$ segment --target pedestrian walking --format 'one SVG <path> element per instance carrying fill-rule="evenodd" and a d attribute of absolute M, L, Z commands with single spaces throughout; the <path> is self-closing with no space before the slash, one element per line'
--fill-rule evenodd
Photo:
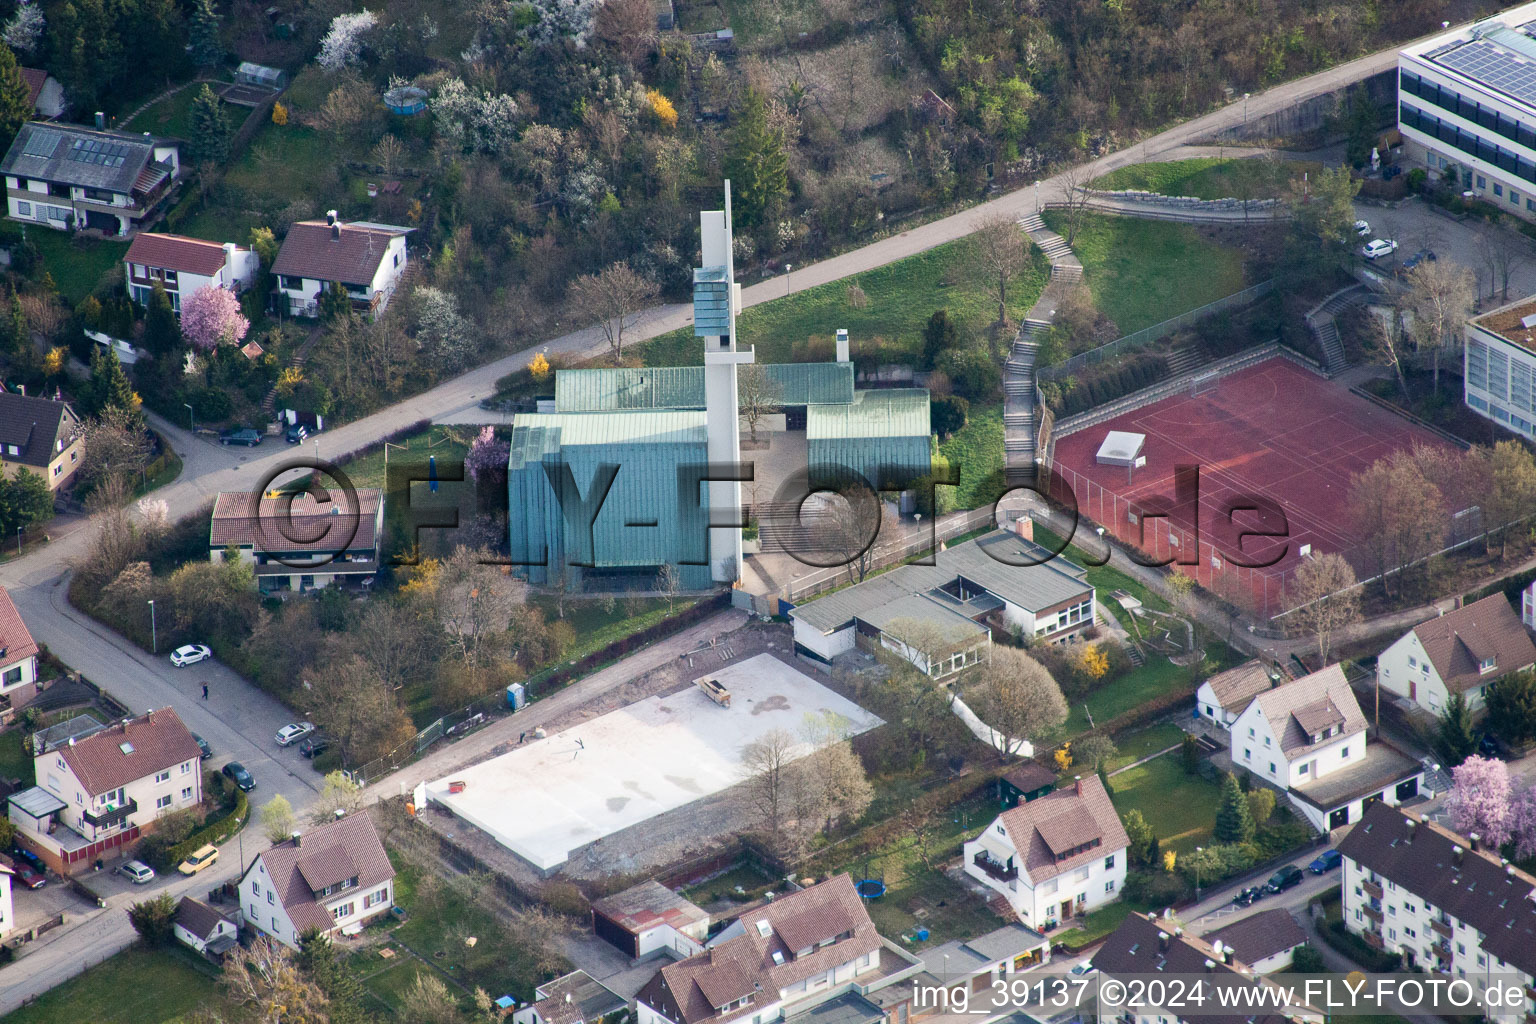
<path fill-rule="evenodd" d="M 208 700 L 209 694 L 209 687 L 208 683 L 204 682 L 201 684 L 202 688 L 202 697 L 204 700 Z"/>

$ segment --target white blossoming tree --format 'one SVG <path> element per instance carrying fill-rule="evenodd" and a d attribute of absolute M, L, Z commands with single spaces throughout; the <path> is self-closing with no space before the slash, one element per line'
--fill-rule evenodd
<path fill-rule="evenodd" d="M 12 16 L 0 32 L 0 38 L 14 50 L 31 55 L 35 54 L 46 25 L 46 19 L 42 8 L 30 0 L 21 0 Z"/>
<path fill-rule="evenodd" d="M 334 72 L 346 67 L 356 65 L 360 60 L 365 37 L 378 25 L 377 17 L 372 11 L 365 9 L 360 12 L 336 15 L 321 45 L 316 61 L 325 70 Z"/>
<path fill-rule="evenodd" d="M 597 13 L 604 0 L 532 0 L 532 6 L 539 19 L 526 30 L 529 37 L 541 42 L 553 42 L 566 37 L 579 49 L 584 48 L 593 34 Z"/>
<path fill-rule="evenodd" d="M 493 94 L 483 90 L 473 90 L 457 77 L 446 80 L 439 88 L 432 105 L 436 128 L 439 134 L 466 151 L 503 152 L 516 141 L 516 123 L 520 112 L 516 101 L 508 94 Z"/>

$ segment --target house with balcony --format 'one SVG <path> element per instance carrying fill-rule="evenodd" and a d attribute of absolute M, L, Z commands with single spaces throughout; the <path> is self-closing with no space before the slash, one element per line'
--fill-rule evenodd
<path fill-rule="evenodd" d="M 355 490 L 355 508 L 345 491 L 328 491 L 322 499 L 309 492 L 284 493 L 273 490 L 257 496 L 245 491 L 220 492 L 213 507 L 208 546 L 210 561 L 221 562 L 233 556 L 251 564 L 261 592 L 287 590 L 304 592 L 340 583 L 367 583 L 378 570 L 383 532 L 384 500 L 382 490 L 365 488 Z"/>
<path fill-rule="evenodd" d="M 178 143 L 153 137 L 50 122 L 28 122 L 23 125 L 0 164 L 7 190 L 7 216 L 14 221 L 62 230 L 87 230 L 124 238 L 158 215 L 179 173 Z"/>
<path fill-rule="evenodd" d="M 1411 811 L 1377 803 L 1337 846 L 1343 858 L 1342 909 L 1345 926 L 1373 947 L 1404 956 L 1405 968 L 1463 979 L 1480 992 L 1489 982 L 1518 976 L 1524 997 L 1520 1005 L 1488 1009 L 1487 1016 L 1498 1024 L 1529 1024 L 1536 1014 L 1536 878 L 1502 859 L 1497 849 L 1488 849 L 1476 835 L 1462 836 Z"/>
<path fill-rule="evenodd" d="M 329 211 L 324 221 L 303 221 L 291 225 L 273 265 L 278 310 L 292 316 L 317 317 L 322 293 L 337 285 L 344 289 L 355 311 L 367 316 L 376 316 L 384 310 L 408 267 L 406 237 L 412 228 L 368 222 L 342 222 L 335 210 Z"/>
<path fill-rule="evenodd" d="M 1520 617 L 1501 592 L 1416 625 L 1377 658 L 1377 681 L 1382 689 L 1411 701 L 1435 715 L 1445 707 L 1452 693 L 1461 693 L 1473 709 L 1482 706 L 1485 687 L 1500 678 L 1536 664 L 1536 649 Z"/>
<path fill-rule="evenodd" d="M 170 234 L 142 232 L 134 238 L 124 258 L 125 280 L 129 295 L 138 304 L 147 306 L 157 283 L 164 289 L 174 308 L 179 314 L 182 300 L 203 287 L 221 288 L 239 294 L 251 286 L 259 269 L 259 257 L 251 249 L 230 243 L 219 243 Z"/>
<path fill-rule="evenodd" d="M 241 921 L 284 945 L 297 949 L 302 935 L 311 927 L 322 933 L 355 934 L 369 920 L 391 909 L 395 872 L 366 812 L 359 811 L 329 822 L 306 833 L 295 832 L 291 838 L 258 854 L 239 882 Z"/>
<path fill-rule="evenodd" d="M 1418 796 L 1424 765 L 1379 738 L 1368 744 L 1366 720 L 1339 664 L 1258 693 L 1228 729 L 1232 763 L 1286 794 L 1295 808 L 1319 831 L 1327 832 L 1358 820 L 1364 807 L 1379 799 L 1394 804 Z"/>
<path fill-rule="evenodd" d="M 56 492 L 72 484 L 84 450 L 83 425 L 71 406 L 66 402 L 24 395 L 0 390 L 0 470 L 8 479 L 24 469 L 41 476 L 51 491 Z"/>
<path fill-rule="evenodd" d="M 1118 899 L 1126 876 L 1128 837 L 1101 781 L 1095 776 L 1077 779 L 1075 784 L 1004 811 L 975 839 L 964 844 L 964 869 L 967 875 L 1004 897 L 1024 925 L 1045 933 L 1076 917 Z"/>
<path fill-rule="evenodd" d="M 165 813 L 196 807 L 202 802 L 200 747 L 174 710 L 167 707 L 117 722 L 97 732 L 37 751 L 33 757 L 36 786 L 9 797 L 9 820 L 16 826 L 18 840 L 62 875 L 93 867 L 96 859 L 121 855 Z"/>
<path fill-rule="evenodd" d="M 0 587 L 0 722 L 8 722 L 15 712 L 28 705 L 39 692 L 40 684 L 38 662 L 40 648 L 31 635 L 7 591 Z"/>
<path fill-rule="evenodd" d="M 872 992 L 919 973 L 923 963 L 880 937 L 849 875 L 842 874 L 747 910 L 712 939 L 703 952 L 660 968 L 634 998 L 637 1024 L 764 1024 L 834 1019 L 847 1024 L 878 1024 L 888 1018 L 871 997 Z"/>

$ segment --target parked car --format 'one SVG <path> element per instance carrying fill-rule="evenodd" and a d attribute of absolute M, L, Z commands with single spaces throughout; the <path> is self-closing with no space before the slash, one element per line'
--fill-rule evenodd
<path fill-rule="evenodd" d="M 35 871 L 41 873 L 45 871 L 45 864 L 35 852 L 15 844 L 10 851 L 10 855 L 13 861 L 27 864 Z"/>
<path fill-rule="evenodd" d="M 146 884 L 154 880 L 156 875 L 153 869 L 141 861 L 137 860 L 130 860 L 119 867 L 117 870 L 135 884 Z"/>
<path fill-rule="evenodd" d="M 313 723 L 305 721 L 286 725 L 277 732 L 275 740 L 279 746 L 286 747 L 316 731 Z"/>
<path fill-rule="evenodd" d="M 211 649 L 204 645 L 196 644 L 189 644 L 181 647 L 172 652 L 170 658 L 172 665 L 179 668 L 189 666 L 211 658 L 212 654 Z"/>
<path fill-rule="evenodd" d="M 35 890 L 46 885 L 46 879 L 44 875 L 27 863 L 16 863 L 15 874 L 17 882 L 26 888 Z"/>
<path fill-rule="evenodd" d="M 1277 894 L 1295 886 L 1303 880 L 1303 873 L 1301 869 L 1293 865 L 1289 865 L 1280 869 L 1273 874 L 1265 885 L 1265 889 L 1268 893 Z"/>
<path fill-rule="evenodd" d="M 1074 975 L 1089 975 L 1097 973 L 1098 969 L 1093 966 L 1088 960 L 1075 965 L 1070 969 L 1070 973 Z"/>
<path fill-rule="evenodd" d="M 1394 241 L 1375 239 L 1363 247 L 1362 253 L 1365 258 L 1372 261 L 1395 252 L 1398 248 L 1398 243 Z"/>
<path fill-rule="evenodd" d="M 191 734 L 200 749 L 200 760 L 206 760 L 212 757 L 212 751 L 210 746 L 203 738 L 196 734 Z"/>
<path fill-rule="evenodd" d="M 243 765 L 235 761 L 230 761 L 221 770 L 223 774 L 234 782 L 242 791 L 249 792 L 255 788 L 254 780 L 248 771 Z"/>
<path fill-rule="evenodd" d="M 178 865 L 178 871 L 185 875 L 193 875 L 207 868 L 217 861 L 220 852 L 213 845 L 205 845 L 190 855 Z"/>
<path fill-rule="evenodd" d="M 1371 232 L 1371 227 L 1368 221 L 1361 219 L 1355 221 L 1353 227 L 1356 234 L 1361 237 L 1368 237 Z"/>
<path fill-rule="evenodd" d="M 1246 907 L 1251 905 L 1263 896 L 1264 892 L 1261 887 L 1253 886 L 1242 890 L 1235 894 L 1231 902 L 1236 905 Z"/>
<path fill-rule="evenodd" d="M 1320 875 L 1332 870 L 1339 868 L 1342 863 L 1342 855 L 1336 850 L 1330 849 L 1323 852 L 1308 865 L 1308 869 L 1314 874 Z"/>
<path fill-rule="evenodd" d="M 312 759 L 326 751 L 330 745 L 329 737 L 317 733 L 306 738 L 300 745 L 300 752 L 304 757 Z"/>
<path fill-rule="evenodd" d="M 223 431 L 219 436 L 220 443 L 227 446 L 233 444 L 237 444 L 252 447 L 260 445 L 263 441 L 263 435 L 257 430 L 250 428 Z"/>
<path fill-rule="evenodd" d="M 1424 262 L 1433 262 L 1437 260 L 1436 254 L 1432 250 L 1422 249 L 1417 251 L 1404 260 L 1401 267 L 1405 271 L 1411 271 L 1420 264 Z"/>
<path fill-rule="evenodd" d="M 288 444 L 299 444 L 306 440 L 309 436 L 309 431 L 303 424 L 295 424 L 288 427 L 285 434 L 285 439 Z"/>
<path fill-rule="evenodd" d="M 1507 752 L 1503 745 L 1496 737 L 1489 733 L 1483 733 L 1479 739 L 1477 751 L 1479 756 L 1490 759 L 1505 760 Z"/>

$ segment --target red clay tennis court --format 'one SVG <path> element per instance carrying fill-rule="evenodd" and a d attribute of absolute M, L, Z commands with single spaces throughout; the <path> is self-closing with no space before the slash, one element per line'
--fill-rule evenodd
<path fill-rule="evenodd" d="M 1172 558 L 1209 588 L 1232 594 L 1234 580 L 1252 583 L 1256 609 L 1272 615 L 1282 609 L 1283 580 L 1296 566 L 1301 546 L 1353 556 L 1362 538 L 1345 513 L 1351 477 L 1382 457 L 1415 444 L 1445 445 L 1437 436 L 1279 356 L 1107 421 L 1056 439 L 1053 464 L 1062 484 L 1072 490 L 1082 515 L 1157 558 Z M 1096 455 L 1110 430 L 1145 435 L 1141 468 L 1099 464 Z M 1190 494 L 1175 502 L 1175 469 L 1179 466 L 1199 466 L 1199 533 L 1197 546 Z M 1243 531 L 1284 532 L 1274 537 L 1239 537 Z M 1147 515 L 1162 510 L 1167 518 Z"/>

